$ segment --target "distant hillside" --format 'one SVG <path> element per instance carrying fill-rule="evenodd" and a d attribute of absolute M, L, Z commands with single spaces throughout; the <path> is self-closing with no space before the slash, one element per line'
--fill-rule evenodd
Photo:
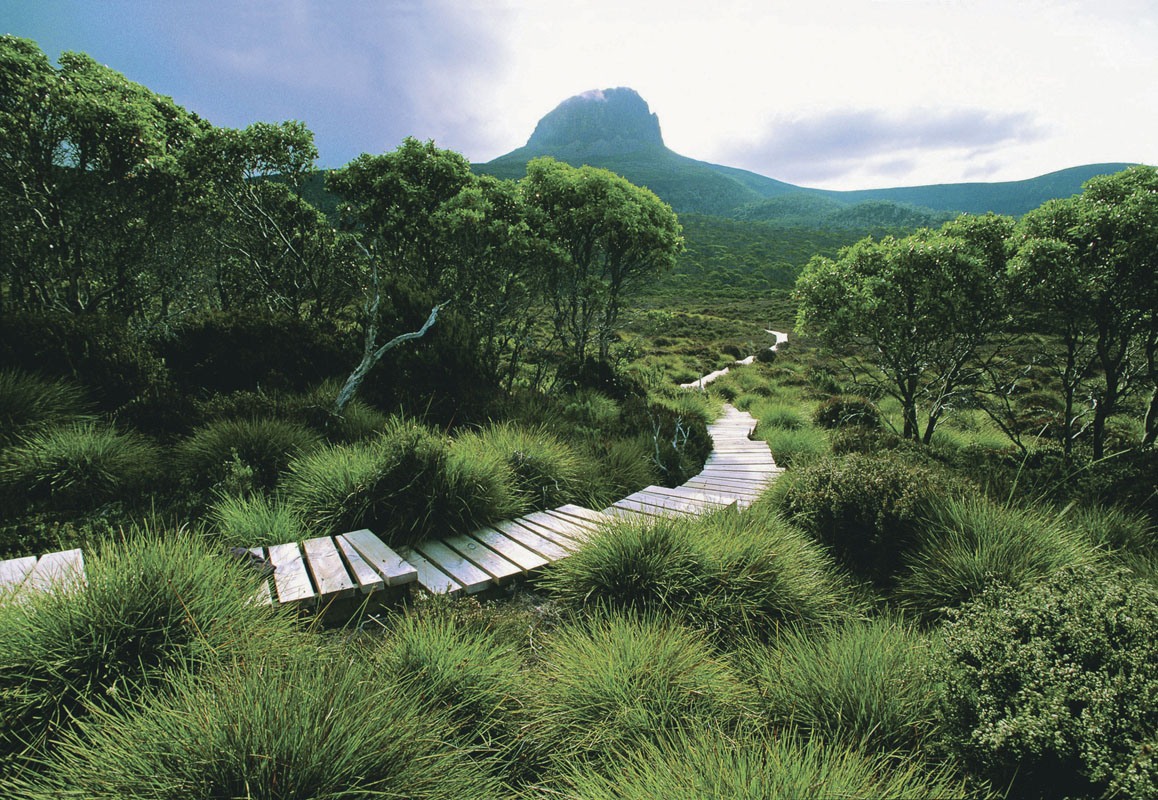
<path fill-rule="evenodd" d="M 743 170 L 687 158 L 671 151 L 663 143 L 659 121 L 642 98 L 631 89 L 621 88 L 586 93 L 568 99 L 541 120 L 526 145 L 488 163 L 474 165 L 475 170 L 506 178 L 521 178 L 528 160 L 545 154 L 574 165 L 587 164 L 609 169 L 655 192 L 679 213 L 696 213 L 775 221 L 785 206 L 762 206 L 762 201 L 792 195 L 786 207 L 796 209 L 781 221 L 785 224 L 819 226 L 840 224 L 841 216 L 820 218 L 834 213 L 837 207 L 817 201 L 821 217 L 805 215 L 803 195 L 827 199 L 847 208 L 870 200 L 879 204 L 848 213 L 876 218 L 901 220 L 926 215 L 935 221 L 941 213 L 962 212 L 1020 215 L 1050 199 L 1075 195 L 1089 177 L 1120 171 L 1130 164 L 1116 163 L 1079 166 L 1023 181 L 996 183 L 968 183 L 841 192 L 800 187 Z M 900 204 L 902 208 L 890 209 L 878 203 Z"/>

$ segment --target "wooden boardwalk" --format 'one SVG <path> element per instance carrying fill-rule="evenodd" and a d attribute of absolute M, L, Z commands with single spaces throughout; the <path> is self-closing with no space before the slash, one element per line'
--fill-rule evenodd
<path fill-rule="evenodd" d="M 751 415 L 726 404 L 723 415 L 708 428 L 715 447 L 702 472 L 677 488 L 650 486 L 598 511 L 570 504 L 483 526 L 476 530 L 393 550 L 371 531 L 362 530 L 262 548 L 251 548 L 249 552 L 273 566 L 273 572 L 256 599 L 263 603 L 323 606 L 395 587 L 405 589 L 415 584 L 436 594 L 474 594 L 504 584 L 572 554 L 602 526 L 622 517 L 651 518 L 675 515 L 697 515 L 731 507 L 742 509 L 751 504 L 782 470 L 776 466 L 766 443 L 747 438 L 757 423 Z M 0 562 L 0 593 L 26 588 L 41 590 L 84 580 L 83 556 L 78 549 L 64 552 Z"/>

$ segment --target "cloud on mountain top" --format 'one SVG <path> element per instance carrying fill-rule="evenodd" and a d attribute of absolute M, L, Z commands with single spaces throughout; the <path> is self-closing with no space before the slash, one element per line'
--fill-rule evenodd
<path fill-rule="evenodd" d="M 869 109 L 861 110 L 838 110 L 806 118 L 780 119 L 760 137 L 725 144 L 713 155 L 721 162 L 797 183 L 819 183 L 848 175 L 869 173 L 885 178 L 907 175 L 919 161 L 932 157 L 970 162 L 999 148 L 1039 141 L 1045 136 L 1045 128 L 1029 113 L 999 113 L 978 109 L 917 110 L 895 113 Z"/>

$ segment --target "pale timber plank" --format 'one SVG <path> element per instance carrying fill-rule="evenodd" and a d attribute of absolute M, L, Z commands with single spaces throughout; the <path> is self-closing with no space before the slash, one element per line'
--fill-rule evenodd
<path fill-rule="evenodd" d="M 714 483 L 693 479 L 684 484 L 685 487 L 695 490 L 704 491 L 724 497 L 733 497 L 754 500 L 761 496 L 762 490 L 756 487 L 750 488 L 743 486 Z"/>
<path fill-rule="evenodd" d="M 398 551 L 399 555 L 415 568 L 417 583 L 431 593 L 455 595 L 463 592 L 463 587 L 452 578 L 444 573 L 420 553 L 409 548 L 401 547 Z"/>
<path fill-rule="evenodd" d="M 307 570 L 297 543 L 287 543 L 268 547 L 269 561 L 275 566 L 274 584 L 278 602 L 282 604 L 297 602 L 312 599 L 315 595 Z"/>
<path fill-rule="evenodd" d="M 701 501 L 708 505 L 720 508 L 735 504 L 737 498 L 733 496 L 727 496 L 717 493 L 687 487 L 686 484 L 680 487 L 671 488 L 661 487 L 651 487 L 653 493 L 660 494 L 697 501 Z"/>
<path fill-rule="evenodd" d="M 596 529 L 590 525 L 567 519 L 565 516 L 553 515 L 543 510 L 526 515 L 520 519 L 536 524 L 567 537 L 578 545 L 590 538 Z"/>
<path fill-rule="evenodd" d="M 395 586 L 413 582 L 418 579 L 418 570 L 399 553 L 393 550 L 367 528 L 340 535 L 385 579 L 388 586 Z"/>
<path fill-rule="evenodd" d="M 554 541 L 541 536 L 537 532 L 514 521 L 509 520 L 493 523 L 491 526 L 523 546 L 551 562 L 565 557 L 570 554 L 569 550 L 561 546 Z"/>
<path fill-rule="evenodd" d="M 572 516 L 556 509 L 557 510 L 547 510 L 540 513 L 568 524 L 578 526 L 585 530 L 582 538 L 585 540 L 589 539 L 607 525 L 609 520 L 605 518 L 600 522 L 595 522 L 586 518 Z"/>
<path fill-rule="evenodd" d="M 517 565 L 525 572 L 532 571 L 548 564 L 549 560 L 527 548 L 518 542 L 491 527 L 483 527 L 470 533 L 469 537 L 475 539 L 501 555 L 506 559 Z"/>
<path fill-rule="evenodd" d="M 37 560 L 36 556 L 28 556 L 0 562 L 0 592 L 10 589 L 15 589 L 22 584 L 35 567 Z"/>
<path fill-rule="evenodd" d="M 348 573 L 341 556 L 332 538 L 328 537 L 319 537 L 303 541 L 304 558 L 317 588 L 320 600 L 353 596 L 358 588 L 357 583 Z"/>
<path fill-rule="evenodd" d="M 455 551 L 439 541 L 425 541 L 414 545 L 413 549 L 423 555 L 441 571 L 452 578 L 465 589 L 468 594 L 480 592 L 493 584 L 493 578 Z"/>
<path fill-rule="evenodd" d="M 252 599 L 252 603 L 258 605 L 273 605 L 273 599 L 270 583 L 272 581 L 268 577 L 262 579 Z M 252 554 L 263 560 L 268 560 L 263 547 L 252 547 L 247 550 Z"/>
<path fill-rule="evenodd" d="M 611 521 L 601 512 L 573 504 L 566 504 L 553 510 L 572 517 L 576 517 L 588 520 L 599 525 L 604 525 Z"/>
<path fill-rule="evenodd" d="M 55 589 L 67 590 L 86 583 L 84 568 L 83 553 L 79 548 L 65 551 L 46 554 L 41 556 L 23 585 L 34 590 L 49 591 Z"/>
<path fill-rule="evenodd" d="M 386 582 L 382 575 L 362 557 L 354 546 L 342 534 L 333 538 L 335 543 L 347 563 L 351 575 L 357 583 L 361 593 L 366 594 L 385 588 Z"/>
<path fill-rule="evenodd" d="M 579 549 L 585 539 L 574 533 L 563 533 L 550 523 L 541 520 L 529 518 L 529 515 L 515 519 L 515 522 L 547 539 L 551 540 L 566 550 L 569 554 Z"/>
<path fill-rule="evenodd" d="M 633 507 L 629 504 L 639 504 L 640 510 L 649 511 L 654 508 L 658 514 L 665 516 L 698 515 L 703 513 L 705 504 L 658 495 L 650 494 L 644 491 L 635 493 L 613 505 Z"/>
<path fill-rule="evenodd" d="M 617 504 L 604 509 L 603 513 L 609 516 L 623 520 L 635 520 L 652 521 L 662 518 L 664 515 L 656 513 L 649 513 L 638 508 L 631 508 Z"/>
<path fill-rule="evenodd" d="M 471 536 L 460 534 L 447 539 L 442 542 L 485 572 L 496 582 L 502 582 L 515 575 L 522 574 L 524 570 L 518 565 L 501 555 Z"/>

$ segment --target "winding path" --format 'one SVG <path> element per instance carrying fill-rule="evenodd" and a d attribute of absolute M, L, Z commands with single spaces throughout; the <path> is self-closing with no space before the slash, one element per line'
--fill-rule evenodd
<path fill-rule="evenodd" d="M 701 377 L 693 382 L 680 384 L 681 388 L 690 389 L 703 389 L 705 385 L 729 373 L 731 367 L 726 367 Z M 774 352 L 778 351 L 779 347 L 788 340 L 788 333 L 765 329 L 766 333 L 771 334 L 774 338 L 774 342 L 768 349 Z M 743 359 L 735 361 L 733 365 L 749 365 L 755 361 L 757 355 L 752 355 Z"/>

